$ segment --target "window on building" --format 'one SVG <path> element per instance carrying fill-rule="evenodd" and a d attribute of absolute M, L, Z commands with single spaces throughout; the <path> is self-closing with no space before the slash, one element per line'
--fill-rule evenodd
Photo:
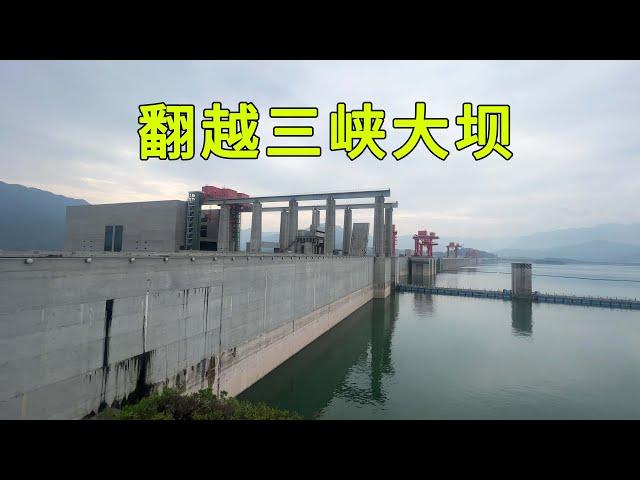
<path fill-rule="evenodd" d="M 200 229 L 200 236 L 203 237 L 207 237 L 207 225 L 206 223 L 202 223 Z"/>
<path fill-rule="evenodd" d="M 119 225 L 115 226 L 115 231 L 114 246 L 113 250 L 117 252 L 122 251 L 123 233 L 123 227 L 122 225 Z"/>
<path fill-rule="evenodd" d="M 112 251 L 113 249 L 113 226 L 105 226 L 104 250 L 105 251 Z"/>
<path fill-rule="evenodd" d="M 117 252 L 122 251 L 123 237 L 123 226 L 121 225 L 111 226 L 113 225 L 106 225 L 105 228 L 104 251 L 113 251 Z"/>
<path fill-rule="evenodd" d="M 217 242 L 207 241 L 201 241 L 200 244 L 200 250 L 209 251 L 216 251 L 217 249 Z"/>

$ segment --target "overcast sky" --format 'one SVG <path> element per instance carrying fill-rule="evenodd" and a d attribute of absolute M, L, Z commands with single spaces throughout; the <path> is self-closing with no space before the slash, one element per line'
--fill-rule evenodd
<path fill-rule="evenodd" d="M 399 206 L 394 218 L 401 235 L 425 228 L 450 237 L 489 237 L 524 234 L 568 227 L 592 226 L 599 223 L 640 221 L 640 62 L 512 62 L 340 61 L 134 62 L 4 62 L 0 62 L 0 139 L 2 170 L 0 179 L 98 203 L 187 198 L 187 192 L 207 184 L 228 187 L 256 195 L 388 187 Z M 139 160 L 138 105 L 157 102 L 191 104 L 196 106 L 196 157 L 189 161 Z M 216 100 L 235 111 L 239 101 L 252 101 L 259 110 L 260 158 L 251 161 L 200 159 L 202 110 Z M 339 102 L 345 102 L 348 109 L 359 108 L 364 100 L 387 112 L 383 126 L 388 136 L 379 143 L 388 156 L 380 162 L 367 151 L 352 163 L 343 152 L 329 151 L 329 114 Z M 480 161 L 473 160 L 472 147 L 458 152 L 453 144 L 463 133 L 454 122 L 464 103 L 511 105 L 511 161 L 506 161 L 496 153 Z M 301 140 L 299 144 L 322 146 L 322 158 L 273 158 L 264 156 L 266 146 L 288 143 L 270 136 L 273 125 L 284 123 L 269 119 L 268 108 L 318 106 L 319 118 L 300 123 L 315 126 L 315 137 Z M 409 131 L 392 128 L 392 118 L 412 116 L 415 101 L 426 101 L 428 117 L 449 118 L 449 129 L 432 130 L 434 138 L 451 153 L 445 162 L 432 155 L 422 143 L 405 159 L 397 162 L 390 153 L 404 143 Z M 264 214 L 263 230 L 278 231 L 279 214 Z M 370 214 L 356 210 L 353 221 L 372 221 Z M 305 213 L 300 224 L 310 223 Z M 251 221 L 243 217 L 243 228 Z"/>

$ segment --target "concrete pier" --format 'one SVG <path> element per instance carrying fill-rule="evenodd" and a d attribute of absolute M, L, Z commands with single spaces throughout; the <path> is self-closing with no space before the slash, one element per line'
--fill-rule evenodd
<path fill-rule="evenodd" d="M 298 202 L 295 200 L 289 200 L 289 214 L 288 225 L 287 229 L 288 233 L 287 238 L 288 238 L 287 249 L 294 244 L 297 236 L 298 226 Z"/>
<path fill-rule="evenodd" d="M 317 229 L 319 227 L 320 223 L 320 211 L 317 207 L 312 210 L 312 221 L 311 225 Z"/>
<path fill-rule="evenodd" d="M 260 202 L 254 202 L 252 210 L 252 219 L 251 230 L 250 249 L 251 253 L 257 253 L 261 251 L 262 222 L 262 206 Z"/>
<path fill-rule="evenodd" d="M 374 257 L 374 273 L 373 278 L 374 298 L 385 298 L 390 295 L 392 282 L 391 277 L 392 273 L 391 262 L 391 258 L 382 256 L 378 257 Z"/>
<path fill-rule="evenodd" d="M 512 263 L 512 294 L 514 298 L 532 298 L 531 263 Z"/>
<path fill-rule="evenodd" d="M 284 252 L 287 247 L 288 243 L 288 224 L 289 214 L 287 208 L 281 210 L 280 227 L 280 233 L 279 237 L 280 251 Z"/>
<path fill-rule="evenodd" d="M 342 250 L 344 255 L 348 255 L 350 251 L 352 231 L 352 211 L 349 207 L 344 210 L 343 238 Z"/>
<path fill-rule="evenodd" d="M 324 251 L 325 255 L 333 255 L 335 247 L 335 199 L 331 198 L 326 199 L 327 208 L 326 206 L 325 227 L 325 238 Z"/>
<path fill-rule="evenodd" d="M 384 197 L 380 196 L 375 197 L 374 221 L 373 242 L 374 256 L 381 257 L 384 255 Z"/>
<path fill-rule="evenodd" d="M 229 251 L 230 237 L 230 213 L 231 205 L 222 205 L 220 211 L 218 233 L 217 248 L 218 252 L 224 253 Z"/>
<path fill-rule="evenodd" d="M 433 280 L 437 272 L 438 259 L 433 257 L 427 257 L 413 256 L 408 260 L 409 280 L 411 284 L 430 284 Z"/>

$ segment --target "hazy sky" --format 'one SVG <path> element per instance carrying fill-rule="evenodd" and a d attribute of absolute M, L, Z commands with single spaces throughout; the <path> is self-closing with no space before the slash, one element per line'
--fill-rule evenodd
<path fill-rule="evenodd" d="M 600 223 L 640 221 L 640 62 L 533 62 L 330 61 L 142 62 L 4 62 L 0 62 L 0 139 L 2 170 L 1 179 L 99 203 L 186 198 L 187 192 L 206 184 L 225 186 L 255 195 L 388 187 L 400 206 L 394 216 L 400 235 L 426 228 L 448 237 L 487 237 L 524 234 L 567 227 L 589 226 Z M 139 161 L 138 105 L 157 102 L 194 104 L 196 108 L 196 157 L 191 161 Z M 202 110 L 216 100 L 235 111 L 239 101 L 253 101 L 259 110 L 260 158 L 251 161 L 200 159 Z M 329 114 L 339 101 L 358 109 L 363 101 L 372 101 L 375 108 L 384 109 L 387 138 L 379 143 L 388 156 L 380 162 L 367 151 L 352 163 L 343 152 L 329 151 Z M 454 122 L 464 103 L 511 105 L 511 160 L 506 162 L 497 153 L 475 162 L 471 147 L 458 152 L 453 145 L 463 132 Z M 314 138 L 301 140 L 300 144 L 322 146 L 323 157 L 278 159 L 264 156 L 266 146 L 287 143 L 270 135 L 273 126 L 281 123 L 268 118 L 268 108 L 276 106 L 318 106 L 320 118 L 300 123 L 315 126 Z M 392 118 L 412 116 L 415 101 L 426 101 L 428 117 L 449 118 L 449 129 L 431 131 L 438 142 L 452 153 L 443 163 L 421 144 L 405 159 L 397 162 L 390 153 L 405 141 L 409 131 L 392 128 Z M 263 230 L 277 231 L 279 214 L 264 214 Z M 371 221 L 372 215 L 356 210 L 353 221 Z M 306 214 L 300 224 L 309 223 Z"/>

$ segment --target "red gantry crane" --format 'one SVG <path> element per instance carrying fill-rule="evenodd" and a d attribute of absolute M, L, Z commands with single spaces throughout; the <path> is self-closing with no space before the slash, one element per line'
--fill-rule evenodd
<path fill-rule="evenodd" d="M 199 200 L 197 202 L 197 208 L 198 212 L 191 215 L 187 212 L 187 245 L 195 243 L 198 244 L 199 240 L 201 207 L 200 200 L 226 200 L 235 199 L 248 198 L 251 196 L 229 188 L 221 188 L 214 186 L 207 185 L 202 187 Z M 241 212 L 251 212 L 252 206 L 249 202 L 245 204 L 232 204 L 230 207 L 230 242 L 233 246 L 233 251 L 240 251 L 240 216 Z M 193 238 L 198 240 L 196 243 L 193 239 L 189 241 L 189 234 L 191 231 Z M 190 208 L 191 198 L 191 192 L 188 204 L 188 209 Z M 190 223 L 190 216 L 194 219 Z M 187 248 L 188 249 L 194 248 L 192 246 Z"/>
<path fill-rule="evenodd" d="M 433 232 L 429 232 L 426 230 L 420 230 L 413 237 L 415 244 L 414 252 L 414 256 L 423 256 L 425 246 L 427 250 L 427 256 L 432 258 L 433 254 L 433 246 L 439 245 L 433 241 L 440 238 Z"/>
<path fill-rule="evenodd" d="M 450 257 L 451 252 L 455 253 L 453 255 L 456 259 L 458 256 L 458 249 L 463 246 L 462 245 L 458 243 L 451 242 L 446 246 L 447 250 L 447 257 Z"/>

